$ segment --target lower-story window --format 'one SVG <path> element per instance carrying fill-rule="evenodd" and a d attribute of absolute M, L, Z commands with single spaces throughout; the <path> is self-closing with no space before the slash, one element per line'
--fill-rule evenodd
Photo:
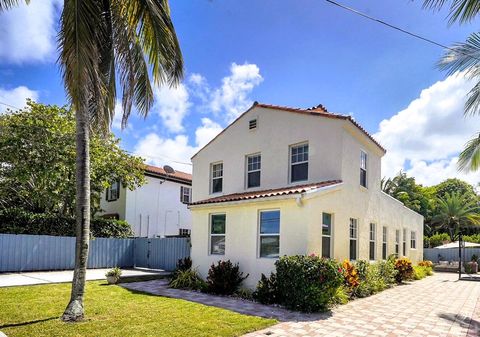
<path fill-rule="evenodd" d="M 403 229 L 403 237 L 402 248 L 402 252 L 403 256 L 406 256 L 407 252 L 406 254 L 407 234 L 407 230 L 405 229 Z"/>
<path fill-rule="evenodd" d="M 395 253 L 397 257 L 399 256 L 400 250 L 399 252 L 400 238 L 400 230 L 397 229 L 395 232 Z"/>
<path fill-rule="evenodd" d="M 416 249 L 416 233 L 415 231 L 411 231 L 411 243 L 410 247 L 413 249 Z"/>
<path fill-rule="evenodd" d="M 356 260 L 357 258 L 357 249 L 358 229 L 358 224 L 357 219 L 351 218 L 350 217 L 350 222 L 349 235 L 350 239 L 349 250 L 349 256 L 350 260 Z"/>
<path fill-rule="evenodd" d="M 273 210 L 271 211 L 261 211 L 259 215 L 259 256 L 269 258 L 276 258 L 279 256 L 280 236 L 280 210 Z"/>
<path fill-rule="evenodd" d="M 388 235 L 387 228 L 388 227 L 384 226 L 382 228 L 382 259 L 385 260 L 387 259 L 387 243 Z"/>
<path fill-rule="evenodd" d="M 322 257 L 330 258 L 331 256 L 332 223 L 332 214 L 326 213 L 322 213 Z"/>
<path fill-rule="evenodd" d="M 370 227 L 369 254 L 369 258 L 371 261 L 375 260 L 376 256 L 375 252 L 376 250 L 376 224 L 374 223 L 370 223 Z"/>
<path fill-rule="evenodd" d="M 210 254 L 215 255 L 225 255 L 226 221 L 226 214 L 211 214 L 210 219 Z"/>

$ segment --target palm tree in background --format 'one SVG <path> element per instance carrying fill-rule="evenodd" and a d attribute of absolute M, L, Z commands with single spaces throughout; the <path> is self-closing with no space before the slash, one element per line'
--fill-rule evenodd
<path fill-rule="evenodd" d="M 469 93 L 464 109 L 465 116 L 472 116 L 480 114 L 480 33 L 474 32 L 469 36 L 465 42 L 455 44 L 450 51 L 449 49 L 438 63 L 440 69 L 447 70 L 450 75 L 458 71 L 463 72 L 465 77 L 476 81 L 476 83 Z M 423 7 L 438 10 L 445 6 L 449 6 L 449 23 L 452 24 L 456 22 L 463 23 L 469 23 L 480 14 L 480 0 L 424 0 Z M 463 171 L 476 171 L 480 169 L 480 133 L 467 142 L 464 149 L 460 154 L 458 164 L 459 169 Z"/>
<path fill-rule="evenodd" d="M 432 219 L 432 223 L 438 228 L 446 229 L 450 234 L 452 242 L 454 240 L 454 236 L 458 234 L 461 228 L 480 225 L 480 219 L 479 208 L 476 202 L 467 199 L 458 193 L 455 192 L 451 194 L 446 193 L 444 197 L 437 200 L 437 210 L 436 214 Z"/>
<path fill-rule="evenodd" d="M 108 133 L 114 114 L 114 109 L 117 96 L 117 81 L 121 91 L 123 113 L 122 126 L 125 127 L 133 105 L 141 116 L 146 116 L 153 103 L 152 79 L 156 85 L 176 85 L 183 76 L 183 61 L 179 45 L 171 19 L 168 0 L 64 0 L 58 37 L 59 61 L 67 94 L 75 113 L 76 124 L 76 244 L 75 267 L 70 301 L 62 317 L 63 321 L 78 321 L 84 318 L 84 305 L 85 279 L 89 246 L 90 224 L 90 169 L 89 139 L 91 132 Z M 25 1 L 19 0 L 0 0 L 0 13 Z"/>

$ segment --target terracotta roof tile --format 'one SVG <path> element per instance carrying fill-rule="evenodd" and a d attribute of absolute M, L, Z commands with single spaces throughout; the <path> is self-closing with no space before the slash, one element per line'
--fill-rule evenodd
<path fill-rule="evenodd" d="M 185 181 L 191 184 L 192 179 L 192 175 L 191 174 L 175 170 L 175 173 L 171 174 L 167 174 L 165 170 L 162 168 L 154 166 L 149 165 L 145 165 L 145 171 L 148 173 L 152 173 L 157 175 L 161 175 L 161 176 L 174 178 Z"/>
<path fill-rule="evenodd" d="M 326 181 L 314 183 L 286 187 L 274 189 L 263 190 L 240 193 L 237 193 L 220 196 L 207 199 L 191 203 L 190 205 L 196 205 L 218 203 L 237 201 L 246 200 L 279 196 L 295 194 L 302 193 L 324 187 L 331 186 L 338 184 L 342 182 L 341 180 L 329 180 L 331 181 Z"/>

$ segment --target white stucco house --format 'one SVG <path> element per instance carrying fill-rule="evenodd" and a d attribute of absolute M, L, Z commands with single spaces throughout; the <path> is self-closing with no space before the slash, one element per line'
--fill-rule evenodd
<path fill-rule="evenodd" d="M 102 195 L 100 205 L 102 211 L 100 215 L 106 217 L 113 217 L 130 223 L 136 237 L 149 237 L 182 236 L 190 235 L 191 225 L 191 213 L 187 206 L 191 199 L 191 188 L 192 178 L 191 174 L 177 171 L 169 175 L 163 168 L 147 165 L 145 171 L 146 183 L 133 191 L 122 187 L 120 182 L 113 183 Z"/>
<path fill-rule="evenodd" d="M 387 151 L 350 116 L 330 113 L 321 105 L 307 110 L 256 103 L 193 156 L 193 199 L 189 207 L 192 212 L 192 259 L 201 274 L 205 277 L 211 264 L 219 260 L 238 262 L 242 271 L 251 275 L 245 281 L 247 286 L 254 287 L 262 273 L 267 274 L 274 270 L 274 264 L 278 256 L 313 253 L 339 260 L 349 259 L 381 260 L 393 253 L 411 258 L 415 262 L 423 257 L 423 217 L 381 191 L 381 158 Z"/>

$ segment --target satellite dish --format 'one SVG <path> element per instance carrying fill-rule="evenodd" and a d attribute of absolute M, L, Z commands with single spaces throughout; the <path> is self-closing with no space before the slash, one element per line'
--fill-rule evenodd
<path fill-rule="evenodd" d="M 168 174 L 174 174 L 175 172 L 175 171 L 172 167 L 168 165 L 164 165 L 163 167 L 164 171 Z"/>

